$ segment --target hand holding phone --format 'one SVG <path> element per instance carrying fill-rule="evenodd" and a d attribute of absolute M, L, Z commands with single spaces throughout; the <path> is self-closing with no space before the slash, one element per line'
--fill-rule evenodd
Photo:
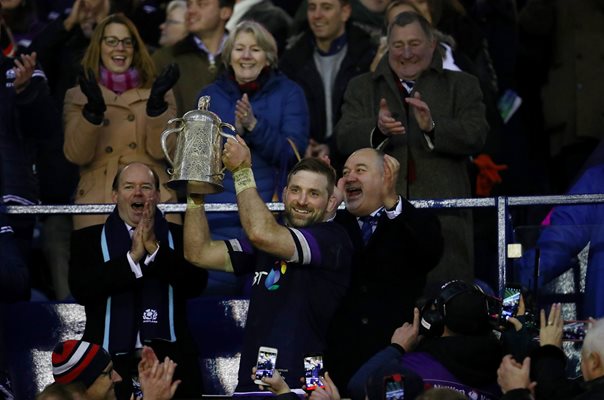
<path fill-rule="evenodd" d="M 516 317 L 520 303 L 521 295 L 521 289 L 508 287 L 506 285 L 504 292 L 504 296 L 502 302 L 500 317 L 500 324 L 504 325 L 510 317 Z"/>
<path fill-rule="evenodd" d="M 324 388 L 325 386 L 320 377 L 323 372 L 323 362 L 322 355 L 308 355 L 304 357 L 305 378 L 305 382 L 306 390 L 310 391 L 314 390 L 318 387 Z"/>
<path fill-rule="evenodd" d="M 259 349 L 256 369 L 256 373 L 254 383 L 259 385 L 270 386 L 270 385 L 260 380 L 264 377 L 272 377 L 275 369 L 277 357 L 278 352 L 276 348 L 261 346 Z"/>

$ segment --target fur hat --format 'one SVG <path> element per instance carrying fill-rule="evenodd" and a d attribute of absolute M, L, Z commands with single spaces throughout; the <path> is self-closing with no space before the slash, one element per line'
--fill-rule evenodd
<path fill-rule="evenodd" d="M 88 388 L 96 380 L 111 361 L 111 357 L 101 346 L 84 341 L 72 340 L 68 340 L 58 344 L 53 350 L 52 357 L 53 376 L 56 382 L 63 384 L 67 384 L 73 382 L 81 382 Z"/>

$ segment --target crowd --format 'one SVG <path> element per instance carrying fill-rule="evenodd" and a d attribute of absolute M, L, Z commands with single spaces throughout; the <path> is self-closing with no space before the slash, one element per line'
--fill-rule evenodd
<path fill-rule="evenodd" d="M 408 200 L 513 195 L 600 193 L 603 169 L 594 163 L 604 121 L 597 72 L 603 61 L 598 45 L 604 38 L 604 3 L 599 0 L 572 2 L 561 0 L 300 0 L 138 0 L 0 0 L 0 206 L 47 204 L 116 204 L 113 213 L 35 216 L 0 213 L 0 303 L 39 299 L 76 302 L 85 306 L 86 326 L 82 339 L 59 342 L 52 355 L 54 383 L 39 394 L 39 398 L 198 398 L 203 392 L 196 349 L 185 320 L 187 299 L 203 295 L 242 296 L 250 300 L 234 397 L 395 398 L 409 398 L 554 399 L 597 398 L 602 389 L 604 346 L 601 320 L 592 320 L 583 348 L 581 365 L 585 386 L 566 381 L 561 346 L 562 321 L 559 304 L 542 316 L 538 334 L 523 313 L 503 323 L 494 317 L 497 300 L 474 282 L 476 278 L 492 282 L 495 254 L 481 213 L 463 209 L 419 210 Z M 599 247 L 601 206 L 556 207 L 546 219 L 549 226 L 536 242 L 540 276 L 535 276 L 535 251 L 526 253 L 512 275 L 532 289 L 559 275 L 582 248 L 590 244 L 584 306 L 577 306 L 578 317 L 604 318 L 599 285 L 603 281 Z M 169 182 L 178 166 L 170 166 L 183 139 L 164 135 L 170 123 L 203 105 L 234 131 L 221 139 L 222 192 L 205 194 L 193 181 L 180 188 Z M 323 354 L 328 373 L 321 376 L 324 386 L 305 393 L 303 359 L 307 354 Z M 278 349 L 277 367 L 272 377 L 255 376 L 258 348 Z M 161 213 L 159 203 L 187 203 L 186 214 Z M 211 203 L 237 203 L 238 212 L 204 212 Z M 265 205 L 274 200 L 285 204 L 278 217 Z"/>

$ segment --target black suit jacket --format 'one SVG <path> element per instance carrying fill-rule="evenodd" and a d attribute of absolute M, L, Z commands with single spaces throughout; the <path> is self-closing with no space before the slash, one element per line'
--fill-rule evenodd
<path fill-rule="evenodd" d="M 71 254 L 69 276 L 70 291 L 78 302 L 85 306 L 86 324 L 83 340 L 102 345 L 105 325 L 105 312 L 107 298 L 114 294 L 135 289 L 138 281 L 131 269 L 125 253 L 118 258 L 104 262 L 101 247 L 101 234 L 103 225 L 96 225 L 72 232 L 71 241 Z M 183 254 L 182 226 L 169 223 L 169 227 L 172 234 L 175 247 L 173 251 L 167 243 L 162 243 L 154 261 L 147 266 L 141 265 L 143 272 L 143 278 L 153 276 L 172 285 L 174 296 L 174 318 L 176 341 L 174 345 L 159 342 L 151 344 L 161 361 L 165 355 L 176 360 L 182 373 L 187 374 L 193 369 L 199 374 L 196 357 L 197 353 L 196 347 L 188 330 L 186 316 L 186 303 L 187 299 L 200 295 L 207 284 L 207 271 L 196 267 L 186 261 Z M 200 382 L 191 382 L 198 386 Z"/>
<path fill-rule="evenodd" d="M 326 366 L 339 388 L 346 388 L 348 381 L 354 372 L 371 356 L 389 344 L 394 330 L 404 323 L 413 321 L 413 309 L 425 286 L 427 273 L 436 266 L 442 254 L 443 244 L 439 221 L 430 210 L 417 209 L 406 200 L 402 198 L 402 213 L 394 219 L 389 219 L 385 212 L 381 216 L 374 232 L 366 246 L 363 242 L 359 225 L 356 217 L 345 210 L 339 210 L 335 220 L 347 229 L 354 247 L 351 284 L 349 291 L 335 317 L 328 337 L 328 352 L 326 356 Z"/>

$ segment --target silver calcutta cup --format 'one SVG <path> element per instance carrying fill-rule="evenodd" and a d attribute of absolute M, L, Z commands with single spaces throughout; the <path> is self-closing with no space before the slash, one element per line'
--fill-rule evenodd
<path fill-rule="evenodd" d="M 236 137 L 223 132 L 223 128 L 227 128 L 236 133 L 236 129 L 232 125 L 224 122 L 214 113 L 208 110 L 210 101 L 210 96 L 202 96 L 199 100 L 197 110 L 191 110 L 184 114 L 182 118 L 175 118 L 168 121 L 168 128 L 163 131 L 161 138 L 161 144 L 165 156 L 171 166 L 167 171 L 171 177 L 167 186 L 182 192 L 190 181 L 189 190 L 194 193 L 205 194 L 217 193 L 224 190 L 223 183 L 224 171 L 221 158 L 223 145 L 223 137 Z M 177 134 L 176 149 L 172 160 L 168 147 L 168 139 L 171 134 Z"/>

